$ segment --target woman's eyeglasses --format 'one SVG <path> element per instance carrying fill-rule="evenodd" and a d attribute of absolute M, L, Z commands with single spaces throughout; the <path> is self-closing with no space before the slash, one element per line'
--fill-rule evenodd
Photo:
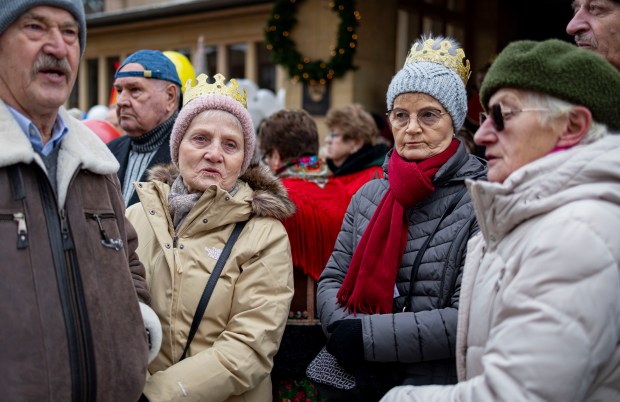
<path fill-rule="evenodd" d="M 507 109 L 503 110 L 500 104 L 497 103 L 490 106 L 488 114 L 483 112 L 480 113 L 480 126 L 482 126 L 486 120 L 490 117 L 493 125 L 496 131 L 500 131 L 504 130 L 505 126 L 505 119 L 522 112 L 547 111 L 550 109 L 542 108 L 535 108 L 513 109 Z"/>
<path fill-rule="evenodd" d="M 423 109 L 416 114 L 416 119 L 419 125 L 423 127 L 433 128 L 439 123 L 443 115 L 447 114 L 447 112 L 442 112 L 436 109 Z M 402 109 L 394 109 L 387 112 L 386 115 L 391 125 L 395 129 L 402 129 L 408 127 L 410 123 L 410 114 L 406 111 Z"/>

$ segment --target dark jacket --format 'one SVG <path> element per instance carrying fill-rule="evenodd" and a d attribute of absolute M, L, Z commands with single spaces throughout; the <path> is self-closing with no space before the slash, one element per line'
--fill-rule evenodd
<path fill-rule="evenodd" d="M 120 166 L 117 174 L 121 184 L 123 183 L 127 167 L 131 145 L 131 136 L 125 135 L 114 140 L 108 143 L 107 146 L 118 161 Z M 170 138 L 170 133 L 168 133 L 164 141 L 150 161 L 147 167 L 137 182 L 144 182 L 148 181 L 148 171 L 156 165 L 165 165 L 171 163 L 170 148 L 169 144 Z M 127 206 L 128 207 L 140 201 L 137 194 L 138 193 L 134 192 Z"/>
<path fill-rule="evenodd" d="M 469 194 L 465 192 L 453 212 L 444 219 L 430 242 L 421 262 L 413 287 L 413 293 L 409 292 L 412 267 L 418 251 L 450 203 L 464 187 L 465 178 L 476 179 L 486 175 L 486 168 L 476 157 L 469 155 L 461 143 L 456 153 L 436 174 L 433 180 L 435 191 L 431 196 L 406 212 L 409 218 L 408 240 L 396 281 L 399 296 L 394 299 L 393 314 L 381 314 L 371 315 L 357 314 L 357 318 L 362 318 L 365 359 L 369 361 L 404 363 L 403 372 L 415 385 L 456 383 L 455 358 L 455 348 L 458 306 L 462 269 L 465 258 L 467 240 L 479 230 Z M 359 190 L 352 199 L 348 209 L 333 253 L 319 280 L 318 289 L 318 308 L 324 330 L 331 323 L 351 315 L 337 303 L 336 296 L 349 267 L 352 256 L 377 206 L 388 189 L 388 167 L 391 150 L 384 164 L 385 178 L 371 181 Z M 411 312 L 402 312 L 407 298 L 411 298 Z"/>
<path fill-rule="evenodd" d="M 3 401 L 137 401 L 145 381 L 148 346 L 137 298 L 148 303 L 144 268 L 136 256 L 137 239 L 135 230 L 126 222 L 116 171 L 118 164 L 103 143 L 89 130 L 62 110 L 61 114 L 69 130 L 61 143 L 58 158 L 58 192 L 54 192 L 44 170 L 42 161 L 4 104 L 0 102 L 0 254 L 0 322 L 0 388 Z"/>

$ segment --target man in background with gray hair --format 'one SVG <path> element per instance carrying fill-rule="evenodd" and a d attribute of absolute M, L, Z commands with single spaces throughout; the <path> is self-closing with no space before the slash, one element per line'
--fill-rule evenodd
<path fill-rule="evenodd" d="M 126 58 L 115 74 L 114 86 L 117 92 L 117 100 L 116 111 L 121 129 L 128 134 L 110 142 L 108 146 L 121 165 L 118 174 L 121 183 L 123 196 L 126 206 L 130 206 L 139 201 L 132 184 L 137 181 L 146 182 L 149 168 L 159 164 L 171 163 L 169 142 L 172 129 L 180 103 L 181 93 L 181 83 L 175 65 L 165 54 L 157 50 L 139 50 Z"/>
<path fill-rule="evenodd" d="M 620 70 L 620 0 L 573 0 L 572 5 L 574 12 L 574 16 L 568 24 L 566 29 L 567 33 L 574 36 L 576 44 L 580 47 L 594 51 L 602 56 L 610 62 L 616 69 Z"/>
<path fill-rule="evenodd" d="M 145 381 L 149 344 L 140 311 L 150 312 L 155 324 L 160 325 L 153 312 L 141 302 L 149 303 L 144 268 L 136 256 L 137 237 L 134 228 L 126 221 L 117 176 L 118 163 L 98 137 L 63 108 L 72 90 L 86 42 L 86 25 L 82 2 L 78 0 L 0 0 L 0 144 L 0 317 L 0 399 L 10 401 L 134 401 L 139 399 Z"/>

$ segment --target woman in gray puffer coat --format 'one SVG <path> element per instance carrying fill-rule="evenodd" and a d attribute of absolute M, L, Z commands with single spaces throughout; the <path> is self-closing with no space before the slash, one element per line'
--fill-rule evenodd
<path fill-rule="evenodd" d="M 466 113 L 465 83 L 468 76 L 467 71 L 447 67 L 442 64 L 447 58 L 464 57 L 459 45 L 449 38 L 422 39 L 412 47 L 404 67 L 393 78 L 387 93 L 388 116 L 395 138 L 395 144 L 383 166 L 386 177 L 369 182 L 356 193 L 349 206 L 332 255 L 319 280 L 318 289 L 318 306 L 323 327 L 328 337 L 327 349 L 343 367 L 355 375 L 359 398 L 376 401 L 391 387 L 405 381 L 411 385 L 456 383 L 455 346 L 460 283 L 467 242 L 478 230 L 471 201 L 464 184 L 465 179 L 478 179 L 486 175 L 486 167 L 479 159 L 467 153 L 463 145 L 453 137 L 463 123 Z"/>

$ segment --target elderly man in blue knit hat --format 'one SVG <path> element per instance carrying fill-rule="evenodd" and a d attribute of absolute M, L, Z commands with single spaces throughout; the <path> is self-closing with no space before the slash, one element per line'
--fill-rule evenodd
<path fill-rule="evenodd" d="M 78 66 L 86 44 L 86 25 L 82 2 L 78 0 L 0 0 L 0 201 L 0 340 L 0 399 L 10 401 L 136 401 L 140 396 L 145 380 L 149 348 L 147 332 L 152 334 L 153 356 L 157 354 L 160 327 L 156 315 L 144 304 L 149 302 L 144 268 L 136 256 L 137 237 L 134 229 L 126 220 L 117 176 L 118 162 L 100 139 L 80 122 L 70 116 L 64 108 L 77 76 Z M 150 319 L 146 331 L 142 315 Z"/>
<path fill-rule="evenodd" d="M 181 96 L 181 83 L 175 65 L 163 52 L 156 50 L 139 50 L 126 58 L 115 74 L 114 86 L 117 92 L 116 112 L 120 126 L 128 134 L 107 144 L 120 163 L 118 175 L 121 182 L 123 197 L 127 207 L 139 201 L 132 184 L 137 181 L 148 182 L 148 170 L 156 165 L 170 163 L 170 134 L 178 113 Z"/>
<path fill-rule="evenodd" d="M 459 383 L 451 386 L 408 386 L 393 388 L 381 402 L 580 401 L 620 401 L 620 210 L 620 109 L 617 104 L 620 91 L 620 73 L 599 55 L 563 41 L 553 39 L 545 41 L 520 41 L 509 44 L 499 55 L 489 70 L 481 87 L 481 101 L 485 110 L 474 138 L 477 144 L 485 145 L 488 164 L 488 181 L 467 181 L 481 232 L 469 240 L 461 285 L 456 348 L 456 359 Z"/>
<path fill-rule="evenodd" d="M 596 52 L 606 59 L 620 71 L 620 0 L 575 0 L 571 2 L 575 14 L 568 24 L 566 28 L 567 33 L 574 36 L 576 44 L 580 47 Z"/>

